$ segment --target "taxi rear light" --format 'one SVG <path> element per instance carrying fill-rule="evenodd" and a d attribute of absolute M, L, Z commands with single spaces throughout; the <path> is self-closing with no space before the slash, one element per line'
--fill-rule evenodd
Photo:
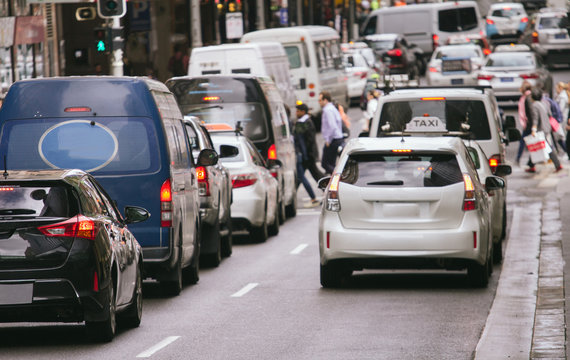
<path fill-rule="evenodd" d="M 198 183 L 198 188 L 200 197 L 201 196 L 209 196 L 211 195 L 209 189 L 208 174 L 206 168 L 203 166 L 199 166 L 197 167 L 196 168 L 196 172 Z"/>
<path fill-rule="evenodd" d="M 340 180 L 340 174 L 334 174 L 329 183 L 327 192 L 326 193 L 326 199 L 325 206 L 326 210 L 336 212 L 340 211 L 340 207 L 339 196 L 338 192 Z"/>
<path fill-rule="evenodd" d="M 267 157 L 270 160 L 277 160 L 277 155 L 276 148 L 275 144 L 272 144 L 269 148 L 268 150 Z"/>
<path fill-rule="evenodd" d="M 539 78 L 538 74 L 534 73 L 530 73 L 532 74 L 520 74 L 519 76 L 523 79 L 537 79 Z"/>
<path fill-rule="evenodd" d="M 494 23 L 495 22 L 491 19 L 486 19 L 486 23 L 489 25 L 493 25 Z"/>
<path fill-rule="evenodd" d="M 393 50 L 389 50 L 387 53 L 388 56 L 394 56 L 398 57 L 402 56 L 402 51 L 399 49 L 391 49 Z"/>
<path fill-rule="evenodd" d="M 524 17 L 521 19 L 521 23 L 527 23 L 528 21 L 528 17 Z"/>
<path fill-rule="evenodd" d="M 0 192 L 9 192 L 14 191 L 14 187 L 0 187 Z"/>
<path fill-rule="evenodd" d="M 475 189 L 474 184 L 471 178 L 468 174 L 463 174 L 465 193 L 464 191 L 463 211 L 469 211 L 477 209 L 477 203 L 475 195 Z"/>
<path fill-rule="evenodd" d="M 433 49 L 437 48 L 439 45 L 439 36 L 437 34 L 433 34 L 432 37 L 432 43 Z"/>
<path fill-rule="evenodd" d="M 250 173 L 246 174 L 242 174 L 234 175 L 231 177 L 232 183 L 232 188 L 240 188 L 250 186 L 256 183 L 257 179 L 256 175 L 253 173 Z"/>
<path fill-rule="evenodd" d="M 87 107 L 68 107 L 64 109 L 64 112 L 91 112 L 91 108 Z"/>
<path fill-rule="evenodd" d="M 441 101 L 447 99 L 444 97 L 422 97 L 421 100 L 424 101 Z"/>
<path fill-rule="evenodd" d="M 98 231 L 98 227 L 95 222 L 82 215 L 78 215 L 74 217 L 59 223 L 38 227 L 39 231 L 46 236 L 53 237 L 75 237 L 84 238 L 90 240 L 94 240 Z"/>
<path fill-rule="evenodd" d="M 484 55 L 488 55 L 492 53 L 492 51 L 490 49 L 486 48 L 484 49 L 483 50 Z"/>
<path fill-rule="evenodd" d="M 410 149 L 392 149 L 392 152 L 395 153 L 410 153 L 413 151 Z"/>
<path fill-rule="evenodd" d="M 216 101 L 220 100 L 220 97 L 218 96 L 205 96 L 207 97 L 203 97 L 202 100 L 207 102 L 210 101 Z"/>
<path fill-rule="evenodd" d="M 171 183 L 170 179 L 166 179 L 162 185 L 160 190 L 161 212 L 161 227 L 172 227 L 172 198 Z"/>
<path fill-rule="evenodd" d="M 538 34 L 537 32 L 533 32 L 532 35 L 532 43 L 539 43 Z"/>
<path fill-rule="evenodd" d="M 494 155 L 492 155 L 489 159 L 489 165 L 493 173 L 495 173 L 497 166 L 502 163 L 502 160 L 500 155 L 496 154 Z"/>

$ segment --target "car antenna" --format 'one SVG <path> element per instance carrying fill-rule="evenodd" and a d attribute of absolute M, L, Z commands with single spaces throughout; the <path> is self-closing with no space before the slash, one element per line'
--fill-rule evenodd
<path fill-rule="evenodd" d="M 4 157 L 4 171 L 3 175 L 6 180 L 9 175 L 7 171 L 7 158 L 5 154 Z"/>

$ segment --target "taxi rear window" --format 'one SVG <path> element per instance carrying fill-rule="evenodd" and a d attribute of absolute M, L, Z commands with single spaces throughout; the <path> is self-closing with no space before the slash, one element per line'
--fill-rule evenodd
<path fill-rule="evenodd" d="M 225 77 L 199 77 L 186 80 L 176 80 L 167 84 L 175 96 L 178 103 L 181 109 L 189 105 L 204 104 L 239 103 L 250 102 L 262 102 L 262 93 L 255 85 L 254 80 L 245 78 L 245 79 Z"/>
<path fill-rule="evenodd" d="M 400 131 L 406 128 L 406 124 L 411 121 L 414 117 L 437 117 L 444 122 L 448 131 L 463 131 L 461 124 L 465 123 L 469 125 L 469 130 L 474 136 L 476 140 L 490 140 L 491 136 L 488 119 L 484 103 L 478 100 L 455 100 L 443 99 L 430 101 L 420 100 L 412 100 L 388 102 L 383 104 L 380 116 L 380 121 L 377 136 L 382 136 L 382 126 L 389 122 L 392 131 Z"/>
<path fill-rule="evenodd" d="M 350 155 L 341 175 L 341 181 L 360 187 L 441 187 L 454 184 L 463 181 L 463 176 L 457 161 L 455 154 L 438 152 L 412 152 L 407 154 L 395 153 L 359 153 Z"/>

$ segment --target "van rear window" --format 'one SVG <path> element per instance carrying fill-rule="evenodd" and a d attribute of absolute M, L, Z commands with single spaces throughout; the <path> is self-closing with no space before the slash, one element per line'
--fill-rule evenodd
<path fill-rule="evenodd" d="M 358 153 L 350 156 L 342 172 L 340 181 L 361 187 L 442 187 L 463 181 L 463 176 L 455 155 L 450 153 L 420 152 L 413 152 L 409 154 L 377 153 Z"/>
<path fill-rule="evenodd" d="M 261 92 L 253 79 L 244 79 L 225 77 L 206 77 L 202 78 L 196 78 L 185 80 L 180 79 L 167 83 L 168 86 L 175 96 L 178 103 L 181 108 L 187 106 L 199 104 L 220 103 L 262 102 L 262 96 Z"/>
<path fill-rule="evenodd" d="M 151 173 L 159 170 L 160 154 L 154 122 L 147 118 L 121 118 L 99 117 L 95 121 L 81 119 L 65 121 L 54 119 L 9 120 L 4 123 L 0 140 L 0 152 L 6 155 L 7 168 L 15 170 L 68 169 L 76 168 L 98 175 L 129 174 Z"/>
<path fill-rule="evenodd" d="M 377 136 L 382 136 L 382 126 L 389 122 L 391 131 L 400 131 L 406 128 L 406 124 L 410 122 L 413 117 L 436 117 L 444 122 L 448 131 L 463 131 L 461 124 L 465 123 L 469 125 L 469 131 L 474 135 L 476 140 L 490 140 L 491 136 L 488 119 L 484 103 L 478 100 L 413 100 L 407 101 L 396 101 L 384 103 L 381 110 L 379 127 Z"/>
<path fill-rule="evenodd" d="M 439 30 L 446 32 L 459 32 L 466 31 L 474 29 L 478 27 L 478 21 L 475 9 L 474 7 L 467 7 L 463 8 L 456 8 L 447 10 L 443 10 L 439 11 Z"/>

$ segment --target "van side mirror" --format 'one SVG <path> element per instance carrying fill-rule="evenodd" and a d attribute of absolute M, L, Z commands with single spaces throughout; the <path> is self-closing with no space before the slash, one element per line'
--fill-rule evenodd
<path fill-rule="evenodd" d="M 485 187 L 487 192 L 504 188 L 505 184 L 505 180 L 497 176 L 488 176 L 485 181 Z"/>
<path fill-rule="evenodd" d="M 320 179 L 317 184 L 318 188 L 324 191 L 328 185 L 329 182 L 331 178 L 331 176 L 327 176 Z"/>
<path fill-rule="evenodd" d="M 505 129 L 516 128 L 515 117 L 512 115 L 508 115 L 505 117 L 504 126 Z"/>
<path fill-rule="evenodd" d="M 149 212 L 145 209 L 141 207 L 133 206 L 126 206 L 124 209 L 125 219 L 125 223 L 128 224 L 142 222 L 150 218 L 150 212 Z"/>
<path fill-rule="evenodd" d="M 500 165 L 498 165 L 496 166 L 494 174 L 497 176 L 503 177 L 511 174 L 512 172 L 512 168 L 510 165 L 502 164 Z"/>
<path fill-rule="evenodd" d="M 224 158 L 237 156 L 239 154 L 239 150 L 237 147 L 230 145 L 220 145 L 219 159 L 220 158 Z"/>
<path fill-rule="evenodd" d="M 218 155 L 215 150 L 211 149 L 204 149 L 200 151 L 198 158 L 197 165 L 200 166 L 211 166 L 217 164 L 218 160 Z"/>

